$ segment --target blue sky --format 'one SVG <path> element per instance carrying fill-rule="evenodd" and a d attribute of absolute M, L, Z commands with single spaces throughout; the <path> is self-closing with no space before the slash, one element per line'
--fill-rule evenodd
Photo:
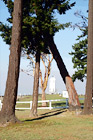
<path fill-rule="evenodd" d="M 67 29 L 63 31 L 62 30 L 57 33 L 56 34 L 54 38 L 56 44 L 61 56 L 62 56 L 63 60 L 70 75 L 72 75 L 73 74 L 75 70 L 73 69 L 72 56 L 71 57 L 68 53 L 72 51 L 72 45 L 76 43 L 76 39 L 78 34 L 79 36 L 81 32 L 77 29 L 74 30 L 70 28 Z M 0 94 L 4 94 L 6 84 L 7 74 L 9 59 L 9 46 L 5 44 L 0 36 L 0 76 Z M 88 8 L 88 0 L 71 0 L 71 2 L 77 1 L 76 2 L 76 6 L 71 9 L 73 10 L 69 10 L 66 14 L 61 16 L 57 14 L 55 16 L 58 20 L 61 23 L 72 22 L 73 24 L 81 21 L 80 20 L 80 19 L 74 16 L 74 12 L 78 11 L 82 11 L 82 12 L 86 17 L 87 15 L 87 13 L 86 12 Z M 18 92 L 21 93 L 25 94 L 26 93 L 31 93 L 32 95 L 33 87 L 33 77 L 31 77 L 21 72 L 20 75 L 19 81 L 19 85 Z M 52 71 L 50 77 L 53 76 L 57 77 L 56 78 L 56 89 L 58 92 L 62 92 L 62 90 L 65 90 L 65 86 L 59 73 L 59 71 L 56 65 L 56 63 L 57 62 L 53 61 L 52 66 Z M 9 24 L 8 23 L 6 20 L 7 17 L 9 17 L 9 14 L 7 9 L 2 1 L 2 0 L 0 2 L 0 21 L 3 21 L 1 22 Z M 76 81 L 75 84 L 76 89 L 79 94 L 84 94 L 85 92 L 85 80 L 83 83 L 79 81 Z M 21 61 L 21 68 L 24 69 L 22 68 L 26 69 L 26 67 L 29 63 L 28 61 L 22 58 Z M 48 93 L 48 89 L 47 87 L 47 91 Z"/>

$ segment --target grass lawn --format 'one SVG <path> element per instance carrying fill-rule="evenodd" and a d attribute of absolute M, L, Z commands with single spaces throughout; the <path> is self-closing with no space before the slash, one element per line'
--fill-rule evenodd
<path fill-rule="evenodd" d="M 89 116 L 84 116 L 82 115 L 76 116 L 75 112 L 70 112 L 66 110 L 58 109 L 60 110 L 38 110 L 38 112 L 39 116 L 36 118 L 31 118 L 29 117 L 30 111 L 28 110 L 16 111 L 16 116 L 23 122 L 19 124 L 10 124 L 9 126 L 5 127 L 0 127 L 0 140 L 93 140 L 93 115 Z"/>
<path fill-rule="evenodd" d="M 89 115 L 76 115 L 75 112 L 70 112 L 66 109 L 57 109 L 53 110 L 38 110 L 38 117 L 36 118 L 31 118 L 29 117 L 30 113 L 30 110 L 16 110 L 16 115 L 19 120 L 21 120 L 22 123 L 10 124 L 8 126 L 4 127 L 0 127 L 0 140 L 93 140 L 93 115 L 87 116 Z M 27 101 L 26 99 L 25 101 Z"/>
<path fill-rule="evenodd" d="M 65 99 L 63 97 L 58 95 L 59 94 L 54 94 L 50 95 L 46 94 L 46 100 L 50 100 L 61 99 Z M 61 101 L 59 102 L 52 102 L 52 106 L 54 107 L 55 105 L 55 107 L 62 106 L 66 106 L 66 101 Z M 23 96 L 22 98 L 18 98 L 17 101 L 32 101 L 32 96 Z M 29 109 L 30 105 L 29 102 L 27 105 L 27 103 L 25 104 L 17 104 L 16 107 L 28 107 Z M 39 101 L 42 100 L 42 96 L 40 93 L 38 99 Z M 84 100 L 80 100 L 81 105 L 84 105 Z M 39 102 L 38 106 L 42 106 L 41 102 L 40 104 Z M 84 96 L 80 96 L 79 98 L 84 98 Z M 49 106 L 49 102 L 47 105 Z"/>

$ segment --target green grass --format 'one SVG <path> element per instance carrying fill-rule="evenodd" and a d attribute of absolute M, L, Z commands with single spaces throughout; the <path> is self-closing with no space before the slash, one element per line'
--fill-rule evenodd
<path fill-rule="evenodd" d="M 54 95 L 46 95 L 46 100 L 50 100 L 61 99 L 65 99 L 63 98 L 57 94 Z M 52 102 L 52 106 L 54 107 L 54 106 L 58 107 L 59 106 L 64 106 L 67 104 L 65 103 L 67 102 L 63 101 L 58 102 L 60 101 L 56 102 Z M 32 101 L 32 96 L 23 96 L 22 98 L 18 98 L 18 101 Z M 30 106 L 30 104 L 29 103 L 23 104 L 25 103 L 19 103 L 21 104 L 17 103 L 16 107 L 24 107 L 29 108 Z M 38 101 L 42 100 L 42 95 L 39 94 L 38 100 L 40 100 Z M 39 107 L 42 106 L 42 103 L 39 103 L 38 105 Z M 47 103 L 47 106 L 49 106 L 49 103 Z"/>
<path fill-rule="evenodd" d="M 50 100 L 61 99 L 65 99 L 63 97 L 58 95 L 59 94 L 54 94 L 50 95 L 46 94 L 46 100 Z M 65 106 L 66 105 L 66 101 L 59 101 L 57 102 L 52 102 L 52 107 L 56 107 Z M 32 101 L 32 96 L 22 96 L 22 98 L 18 98 L 18 101 Z M 16 107 L 24 107 L 29 108 L 30 106 L 30 104 L 25 103 L 27 104 L 22 103 L 24 104 L 17 104 Z M 40 94 L 39 93 L 38 100 L 42 100 L 42 95 Z M 84 100 L 80 100 L 81 105 L 84 105 Z M 39 103 L 38 106 L 41 107 L 42 105 L 42 103 Z M 79 96 L 79 98 L 84 98 L 84 96 Z M 47 106 L 49 106 L 49 103 L 47 103 Z"/>
<path fill-rule="evenodd" d="M 75 115 L 75 112 L 70 112 L 66 110 L 38 110 L 38 112 L 39 116 L 36 118 L 29 118 L 30 112 L 29 110 L 18 111 L 17 109 L 16 114 L 16 116 L 23 122 L 19 124 L 10 124 L 9 126 L 5 127 L 0 127 L 0 140 L 93 140 L 93 115 L 89 116 L 80 115 L 78 116 Z"/>
<path fill-rule="evenodd" d="M 51 94 L 53 95 L 46 94 L 46 100 L 50 100 L 54 99 L 52 100 L 57 99 L 62 99 L 62 97 L 57 94 Z M 32 100 L 32 96 L 30 95 L 28 96 L 23 96 L 20 98 L 18 98 L 18 101 L 31 101 Z M 42 95 L 40 94 L 39 93 L 38 100 L 42 100 Z"/>
<path fill-rule="evenodd" d="M 36 118 L 31 118 L 30 115 L 30 110 L 16 110 L 16 114 L 17 118 L 21 121 L 21 123 L 11 124 L 5 127 L 0 127 L 0 140 L 93 140 L 93 115 L 87 116 L 89 115 L 76 115 L 75 112 L 70 112 L 66 109 L 57 109 L 53 110 L 38 110 L 38 117 Z M 61 99 L 63 98 L 58 95 L 47 95 L 46 97 L 47 101 L 49 99 Z M 28 101 L 32 100 L 32 96 L 25 96 L 21 98 L 20 97 L 19 101 Z M 56 104 L 60 105 L 60 103 L 58 102 L 56 103 L 55 101 L 54 105 Z M 41 95 L 39 95 L 39 100 L 41 100 Z M 30 105 L 28 103 L 26 107 Z M 22 107 L 24 106 L 21 103 Z"/>

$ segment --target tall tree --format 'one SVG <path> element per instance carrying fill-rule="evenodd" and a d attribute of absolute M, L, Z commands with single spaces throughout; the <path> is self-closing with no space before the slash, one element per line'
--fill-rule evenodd
<path fill-rule="evenodd" d="M 67 92 L 68 90 L 69 98 L 69 109 L 72 110 L 80 109 L 80 105 L 77 92 L 76 91 L 74 85 L 70 76 L 67 70 L 63 61 L 57 48 L 55 44 L 52 36 L 48 36 L 49 38 L 48 37 L 49 45 L 50 49 L 56 62 L 58 67 L 63 80 L 66 86 Z"/>
<path fill-rule="evenodd" d="M 73 50 L 71 53 L 68 53 L 73 56 L 72 59 L 73 64 L 73 68 L 75 68 L 75 72 L 72 77 L 73 81 L 75 81 L 77 79 L 82 81 L 83 83 L 83 81 L 86 77 L 87 73 L 87 54 L 88 38 L 88 18 L 84 16 L 81 12 L 76 12 L 75 15 L 80 18 L 80 22 L 75 24 L 76 25 L 71 26 L 74 28 L 77 28 L 83 33 L 79 36 L 78 36 L 76 40 L 79 41 L 72 46 Z"/>
<path fill-rule="evenodd" d="M 87 61 L 87 76 L 86 91 L 85 95 L 84 110 L 84 114 L 91 114 L 92 112 L 92 103 L 93 89 L 93 0 L 89 0 L 89 8 L 88 23 L 88 46 Z"/>
<path fill-rule="evenodd" d="M 39 75 L 41 82 L 41 86 L 40 86 L 42 90 L 42 101 L 45 100 L 46 100 L 45 89 L 46 91 L 48 81 L 50 74 L 51 68 L 51 64 L 53 59 L 53 55 L 52 55 L 51 59 L 49 55 L 51 54 L 43 54 L 45 55 L 41 55 L 41 59 L 44 67 L 45 69 L 44 76 L 44 80 L 43 77 L 42 71 L 40 71 L 40 75 Z M 42 106 L 46 106 L 48 104 L 46 102 L 42 102 Z"/>
<path fill-rule="evenodd" d="M 36 53 L 36 58 L 35 67 L 34 80 L 33 93 L 32 105 L 31 114 L 30 116 L 33 117 L 37 117 L 38 116 L 37 113 L 38 99 L 38 92 L 39 82 L 39 78 L 40 64 L 40 52 L 39 49 Z"/>
<path fill-rule="evenodd" d="M 40 59 L 43 65 L 44 69 L 44 71 L 41 70 L 43 69 L 40 69 L 39 74 L 40 82 L 39 87 L 41 88 L 42 92 L 42 100 L 46 100 L 46 98 L 45 91 L 47 87 L 48 81 L 51 71 L 51 65 L 53 58 L 53 54 L 51 58 L 50 55 L 51 54 L 48 54 L 42 53 L 40 57 Z M 30 67 L 26 70 L 21 69 L 21 71 L 25 73 L 30 76 L 33 76 L 34 78 L 35 72 L 35 62 L 34 58 L 35 60 L 35 55 L 34 55 L 28 54 L 30 55 L 27 55 L 27 59 L 31 60 L 30 61 L 29 66 Z M 42 106 L 46 106 L 46 102 L 44 102 L 43 101 Z M 23 55 L 25 56 L 26 54 L 24 53 Z M 33 74 L 31 73 L 33 70 Z"/>
<path fill-rule="evenodd" d="M 53 14 L 55 10 L 58 10 L 59 14 L 65 14 L 67 10 L 69 10 L 74 4 L 73 2 L 70 6 L 69 1 L 64 0 L 64 2 L 62 1 L 50 1 L 52 2 L 48 1 L 41 1 L 35 2 L 34 0 L 34 3 L 32 5 L 36 15 L 38 23 L 39 30 L 40 30 L 39 34 L 42 38 L 44 40 L 45 46 L 49 46 L 54 58 L 56 61 L 62 77 L 64 82 L 65 82 L 67 90 L 69 94 L 69 102 L 70 110 L 77 109 L 75 108 L 80 108 L 80 105 L 77 93 L 75 89 L 74 85 L 70 76 L 66 68 L 60 55 L 54 42 L 53 37 L 57 31 L 60 31 L 58 30 L 62 28 L 64 29 L 66 25 L 62 25 L 58 24 L 58 22 L 54 19 Z"/>
<path fill-rule="evenodd" d="M 10 50 L 9 63 L 8 74 L 6 86 L 5 94 L 4 96 L 2 109 L 0 113 L 0 122 L 2 123 L 13 122 L 17 122 L 18 120 L 15 115 L 15 107 L 17 95 L 18 82 L 19 74 L 20 59 L 21 47 L 21 31 L 22 15 L 22 0 L 15 0 L 14 3 L 14 7 L 13 20 L 12 37 Z"/>
<path fill-rule="evenodd" d="M 70 0 L 57 0 L 59 1 L 53 0 L 41 0 L 37 1 L 33 0 L 27 0 L 29 1 L 25 1 L 25 3 L 23 15 L 24 15 L 23 22 L 23 32 L 22 37 L 23 37 L 22 45 L 30 54 L 31 50 L 33 50 L 35 51 L 36 46 L 41 46 L 40 48 L 41 52 L 45 50 L 49 45 L 49 41 L 47 40 L 48 36 L 52 39 L 51 40 L 49 39 L 52 43 L 52 46 L 50 47 L 56 47 L 56 44 L 55 46 L 53 40 L 52 42 L 53 37 L 55 34 L 57 32 L 61 29 L 64 29 L 69 26 L 69 23 L 65 24 L 59 24 L 57 20 L 55 18 L 54 13 L 58 12 L 60 15 L 63 14 L 64 14 L 75 5 L 75 3 L 71 3 L 70 5 Z M 75 90 L 75 88 L 73 84 L 72 80 L 66 80 L 71 78 L 67 78 L 66 77 L 65 81 L 68 81 L 70 88 L 66 85 L 67 89 L 69 93 L 69 97 L 72 97 L 71 100 L 70 104 L 73 104 L 74 108 L 78 107 L 76 106 L 80 107 L 80 105 L 77 94 Z M 54 53 L 58 58 L 62 58 L 59 55 L 58 51 Z M 72 92 L 68 89 L 71 89 L 75 95 L 74 98 L 72 96 Z M 4 32 L 5 34 L 2 34 L 4 38 L 5 39 L 6 33 Z M 62 74 L 62 68 L 60 64 L 60 67 L 59 67 Z M 65 66 L 65 73 L 68 73 L 66 68 Z M 8 6 L 10 11 L 11 11 L 12 8 Z M 63 77 L 64 80 L 64 70 L 62 75 Z M 63 62 L 62 60 L 62 64 L 64 64 Z M 69 74 L 68 75 L 68 77 L 70 77 Z M 11 21 L 11 19 L 8 20 Z M 4 26 L 5 28 L 7 27 L 5 26 Z M 53 51 L 52 48 L 51 50 Z M 56 58 L 55 60 L 57 61 Z M 50 37 L 51 35 L 52 37 Z M 55 49 L 56 51 L 56 48 Z"/>

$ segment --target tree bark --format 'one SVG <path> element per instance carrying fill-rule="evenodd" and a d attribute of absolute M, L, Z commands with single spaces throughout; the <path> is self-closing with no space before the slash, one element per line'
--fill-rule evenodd
<path fill-rule="evenodd" d="M 15 115 L 15 107 L 17 95 L 18 84 L 19 72 L 20 61 L 21 45 L 21 29 L 22 13 L 22 0 L 15 0 L 14 3 L 14 12 L 13 19 L 12 36 L 10 52 L 9 61 L 8 75 L 6 85 L 5 94 L 4 96 L 2 109 L 0 113 L 0 123 L 14 122 L 14 123 L 18 121 L 18 120 Z"/>
<path fill-rule="evenodd" d="M 42 86 L 42 101 L 45 100 L 46 100 L 45 90 Z M 46 102 L 42 102 L 42 106 L 45 107 L 47 106 L 47 103 Z"/>
<path fill-rule="evenodd" d="M 44 79 L 44 81 L 42 77 L 42 73 L 40 70 L 40 75 L 39 75 L 41 80 L 41 84 L 42 94 L 42 101 L 45 100 L 46 100 L 46 96 L 45 91 L 47 87 L 48 79 L 50 75 L 51 68 L 51 64 L 53 59 L 53 54 L 51 60 L 48 54 L 46 55 L 47 65 L 45 63 L 41 55 L 41 57 L 40 57 L 45 68 Z M 46 102 L 42 102 L 42 106 L 47 106 L 47 103 Z"/>
<path fill-rule="evenodd" d="M 87 61 L 87 76 L 86 91 L 85 97 L 84 108 L 84 114 L 92 114 L 92 104 L 93 90 L 93 0 L 89 0 L 89 9 L 88 24 L 88 46 Z"/>
<path fill-rule="evenodd" d="M 39 77 L 40 63 L 40 54 L 39 49 L 36 53 L 36 59 L 35 68 L 34 81 L 33 94 L 32 106 L 31 113 L 31 117 L 37 117 L 38 116 L 37 113 L 38 99 L 38 95 L 39 81 Z"/>
<path fill-rule="evenodd" d="M 53 57 L 55 60 L 59 69 L 61 76 L 62 77 L 64 82 L 66 86 L 67 92 L 68 90 L 69 98 L 69 110 L 73 110 L 80 109 L 80 104 L 77 92 L 76 91 L 74 85 L 70 76 L 68 72 L 62 59 L 59 52 L 58 51 L 58 50 L 55 44 L 52 36 L 49 36 L 48 41 L 49 46 L 51 51 L 53 55 Z"/>

